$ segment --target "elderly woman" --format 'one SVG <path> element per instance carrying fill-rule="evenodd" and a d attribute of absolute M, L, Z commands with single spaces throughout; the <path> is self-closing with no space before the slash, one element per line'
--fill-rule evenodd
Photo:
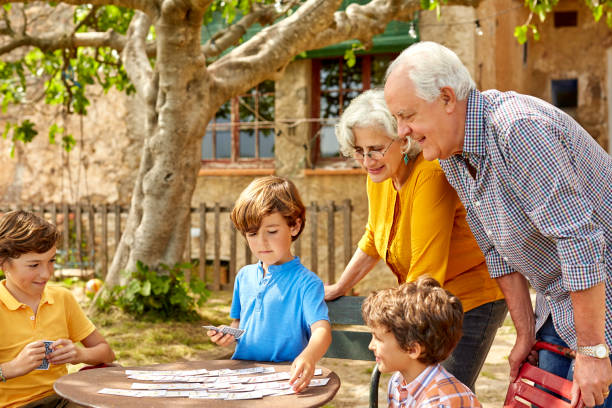
<path fill-rule="evenodd" d="M 461 299 L 465 314 L 463 325 L 463 336 L 452 354 L 443 364 L 446 369 L 473 390 L 479 373 L 485 360 L 497 330 L 502 324 L 507 312 L 505 300 L 495 281 L 489 277 L 484 258 L 466 222 L 466 212 L 437 162 L 424 160 L 418 144 L 410 139 L 398 137 L 396 123 L 386 106 L 382 90 L 369 90 L 355 98 L 343 114 L 336 128 L 336 135 L 343 153 L 354 157 L 367 172 L 367 192 L 369 204 L 369 216 L 365 232 L 359 243 L 358 248 L 337 283 L 324 287 L 327 301 L 341 296 L 367 275 L 382 257 L 400 283 L 416 280 L 420 276 L 426 274 L 434 278 L 446 289 Z"/>

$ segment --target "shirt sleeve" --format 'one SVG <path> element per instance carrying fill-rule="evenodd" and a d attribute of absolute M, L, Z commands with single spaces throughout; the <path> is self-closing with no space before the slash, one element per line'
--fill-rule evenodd
<path fill-rule="evenodd" d="M 240 295 L 239 286 L 240 278 L 242 274 L 242 269 L 238 274 L 235 279 L 233 295 L 231 307 L 230 312 L 230 318 L 235 319 L 240 319 L 241 308 L 240 299 Z"/>
<path fill-rule="evenodd" d="M 411 262 L 408 277 L 411 280 L 420 275 L 428 274 L 443 285 L 446 277 L 452 230 L 454 223 L 454 219 L 458 203 L 457 195 L 448 182 L 442 170 L 437 171 L 425 172 L 417 178 L 410 217 L 410 238 Z"/>
<path fill-rule="evenodd" d="M 324 286 L 322 281 L 318 277 L 309 281 L 304 289 L 303 296 L 303 311 L 305 322 L 309 328 L 314 323 L 321 320 L 325 320 L 329 321 L 327 305 L 324 300 Z"/>
<path fill-rule="evenodd" d="M 66 291 L 64 305 L 66 312 L 69 316 L 68 323 L 68 329 L 70 340 L 75 343 L 80 342 L 95 331 L 95 327 L 91 321 L 87 317 L 70 291 Z"/>
<path fill-rule="evenodd" d="M 507 160 L 512 186 L 526 214 L 542 235 L 555 241 L 560 261 L 564 287 L 570 291 L 584 290 L 606 279 L 604 260 L 605 240 L 603 229 L 592 220 L 594 212 L 591 204 L 583 192 L 581 182 L 576 174 L 575 161 L 570 155 L 564 129 L 560 129 L 552 123 L 544 119 L 529 118 L 516 121 L 507 136 Z"/>

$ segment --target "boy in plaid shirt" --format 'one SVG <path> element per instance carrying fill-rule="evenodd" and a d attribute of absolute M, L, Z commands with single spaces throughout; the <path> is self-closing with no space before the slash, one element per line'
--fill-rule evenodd
<path fill-rule="evenodd" d="M 395 372 L 389 381 L 388 392 L 389 408 L 401 408 L 482 407 L 471 390 L 443 368 L 439 363 L 447 358 L 460 339 L 463 316 L 462 306 L 459 299 L 443 289 L 435 279 L 424 276 L 416 281 L 405 283 L 398 287 L 374 292 L 364 301 L 362 312 L 364 320 L 372 332 L 372 338 L 369 348 L 374 352 L 380 373 Z"/>

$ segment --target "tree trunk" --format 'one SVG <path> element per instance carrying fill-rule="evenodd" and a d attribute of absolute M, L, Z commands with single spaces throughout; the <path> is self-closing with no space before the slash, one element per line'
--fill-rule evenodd
<path fill-rule="evenodd" d="M 185 240 L 189 227 L 191 200 L 195 187 L 201 159 L 201 140 L 207 125 L 217 108 L 210 98 L 210 83 L 203 56 L 200 51 L 200 39 L 201 15 L 176 8 L 167 7 L 155 25 L 158 43 L 156 69 L 149 82 L 146 108 L 145 139 L 138 173 L 135 183 L 126 227 L 117 249 L 106 280 L 107 288 L 127 282 L 128 277 L 121 271 L 133 271 L 138 260 L 152 267 L 162 263 L 173 265 L 180 261 L 184 252 Z"/>

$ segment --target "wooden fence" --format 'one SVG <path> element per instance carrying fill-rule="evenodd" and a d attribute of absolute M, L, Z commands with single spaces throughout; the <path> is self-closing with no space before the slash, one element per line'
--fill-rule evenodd
<path fill-rule="evenodd" d="M 58 246 L 57 267 L 89 271 L 89 275 L 105 276 L 127 220 L 128 208 L 115 204 L 96 205 L 81 203 L 52 203 L 41 205 L 22 204 L 18 205 L 0 204 L 0 213 L 17 209 L 29 210 L 56 224 L 62 233 L 62 238 Z M 188 236 L 184 260 L 198 261 L 198 274 L 212 290 L 231 289 L 237 272 L 241 266 L 255 261 L 245 240 L 235 229 L 228 216 L 231 207 L 214 204 L 201 203 L 198 208 L 191 208 L 191 226 Z M 352 214 L 352 204 L 348 199 L 339 204 L 333 201 L 323 204 L 313 202 L 308 205 L 306 225 L 300 236 L 293 244 L 293 251 L 307 267 L 328 282 L 335 282 L 337 272 L 347 264 L 353 253 L 351 218 Z"/>

